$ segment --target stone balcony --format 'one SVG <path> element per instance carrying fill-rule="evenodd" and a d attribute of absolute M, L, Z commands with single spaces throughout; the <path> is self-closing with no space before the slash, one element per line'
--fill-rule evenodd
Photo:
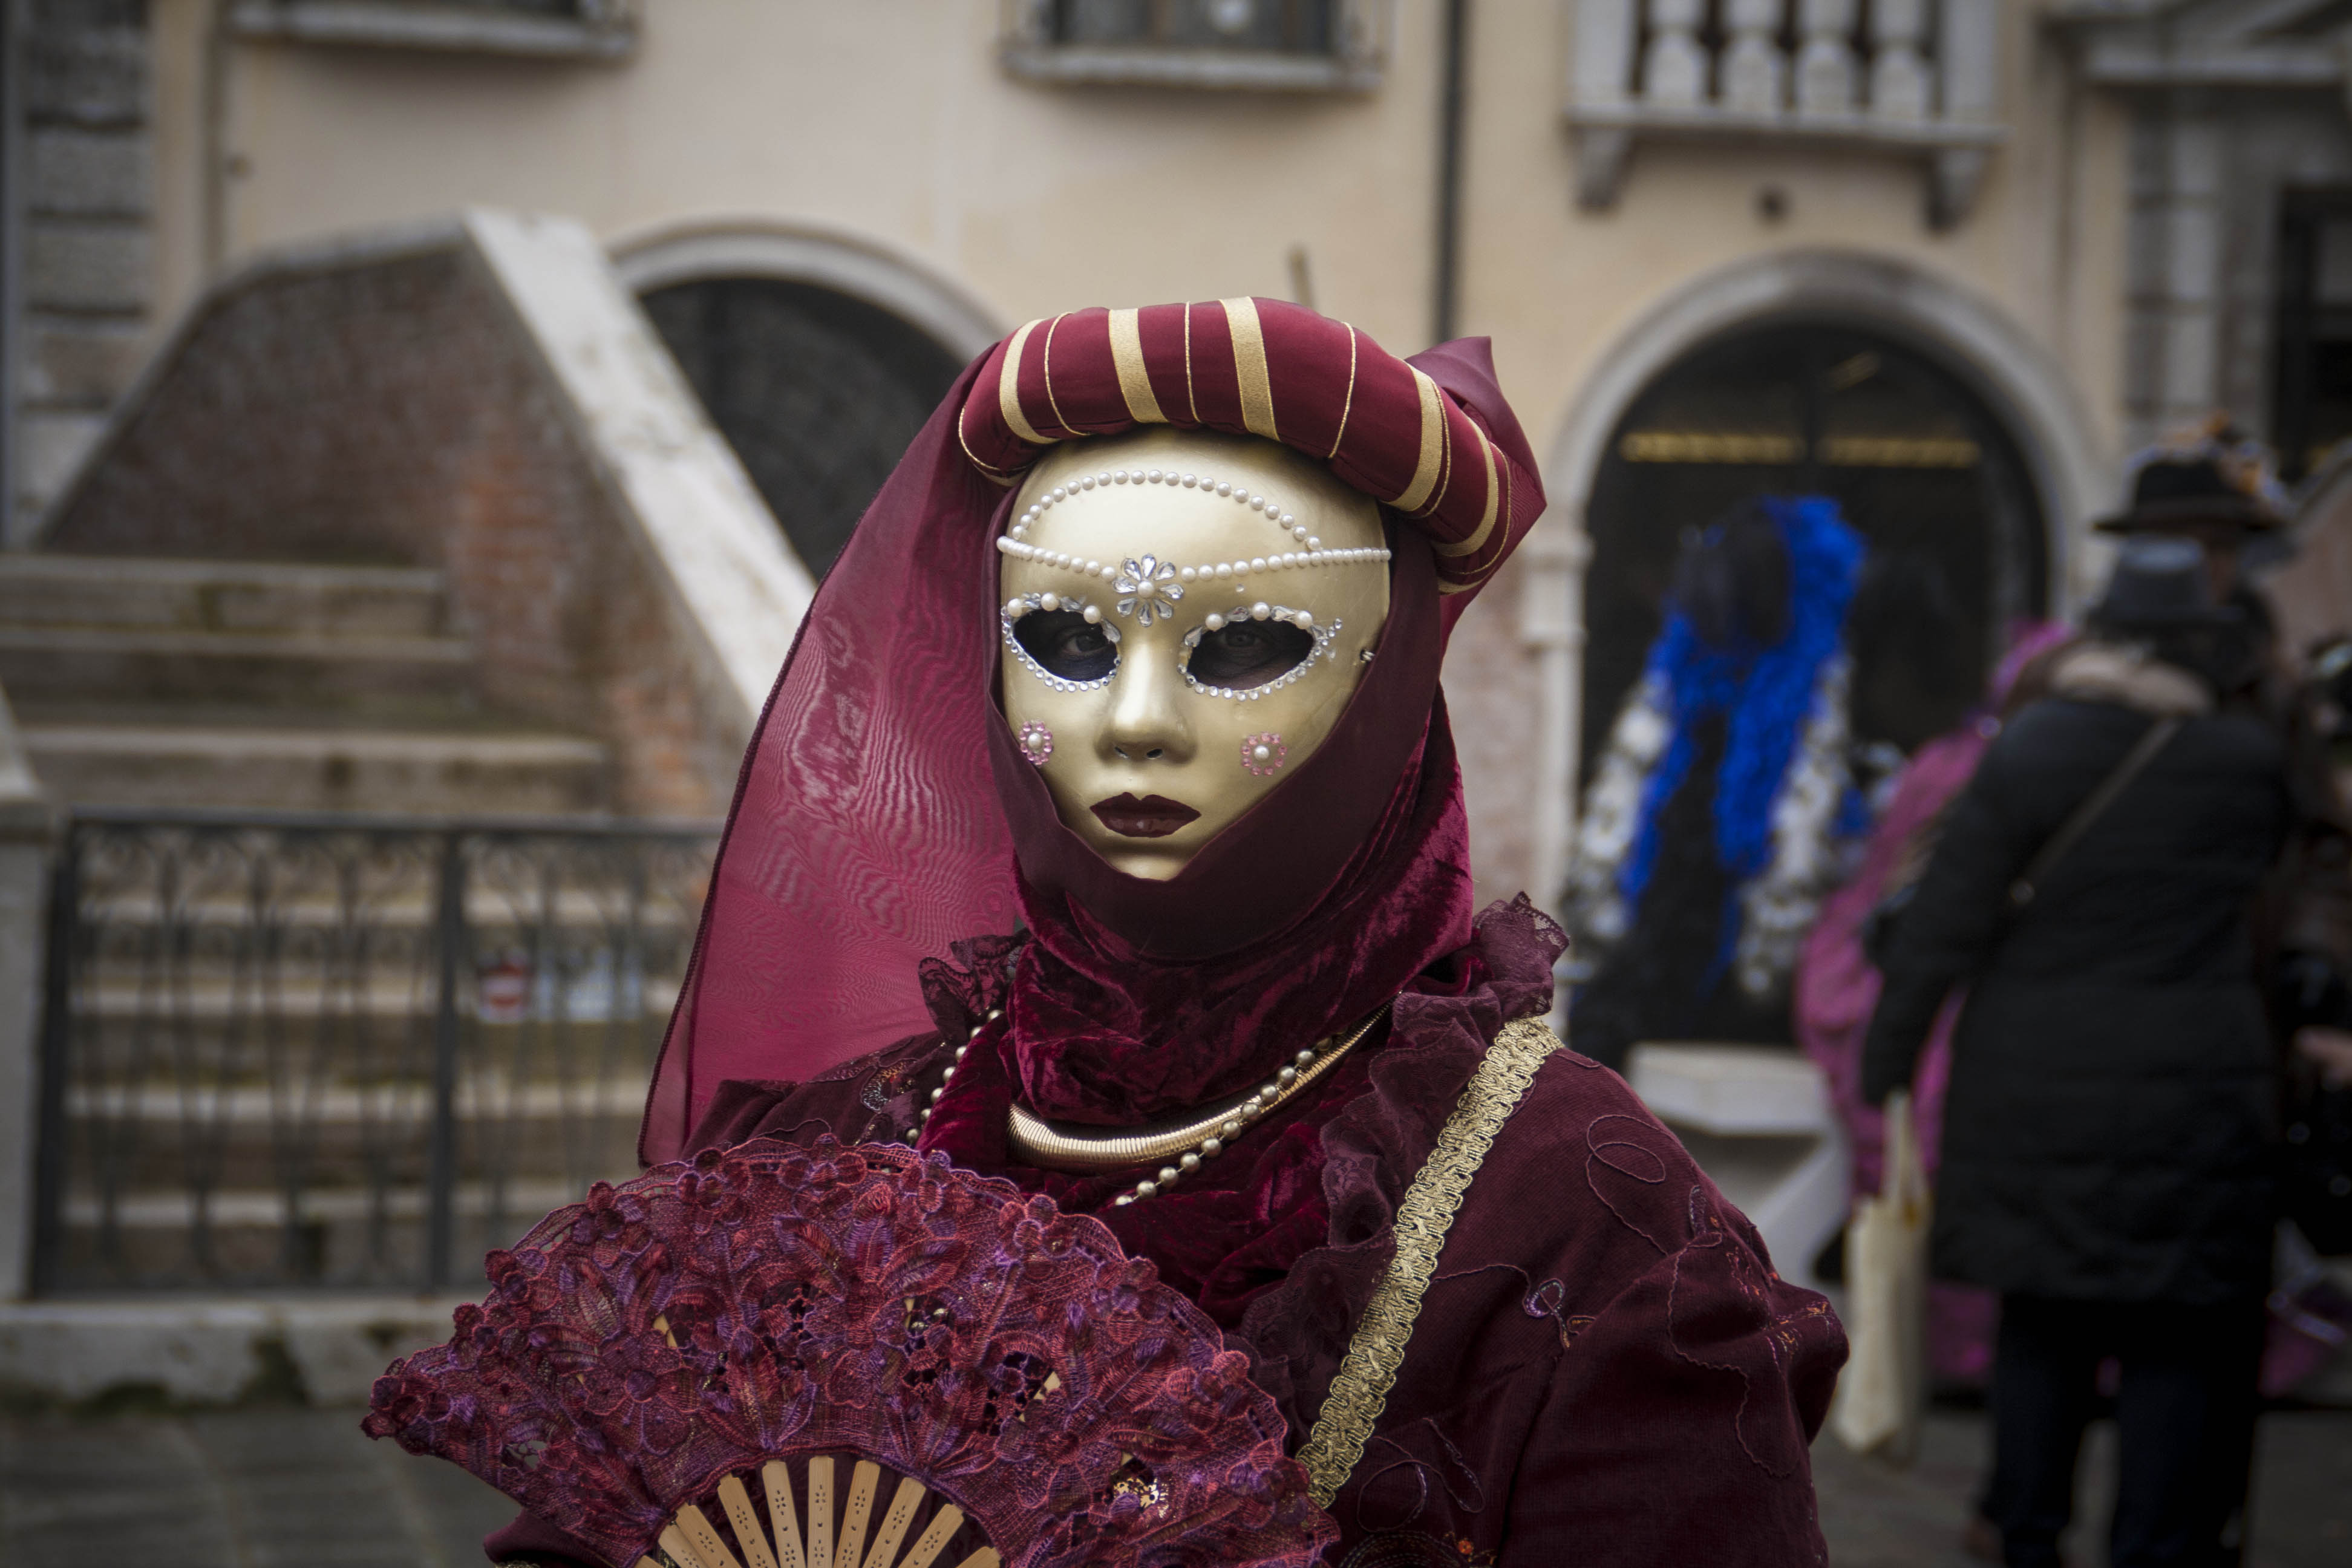
<path fill-rule="evenodd" d="M 2003 131 L 1998 120 L 1999 0 L 1574 0 L 1567 120 L 1575 138 L 1579 201 L 1590 210 L 1611 208 L 1622 190 L 1633 146 L 1641 139 L 1748 142 L 1786 139 L 1872 149 L 1923 162 L 1927 173 L 1927 217 L 1939 229 L 1964 219 Z"/>

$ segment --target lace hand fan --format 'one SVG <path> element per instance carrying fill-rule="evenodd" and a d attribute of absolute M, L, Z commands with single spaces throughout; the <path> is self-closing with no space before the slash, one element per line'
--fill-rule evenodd
<path fill-rule="evenodd" d="M 1063 1215 L 1046 1200 L 892 1145 L 843 1149 L 827 1137 L 810 1148 L 761 1142 L 667 1166 L 549 1215 L 512 1250 L 489 1255 L 490 1299 L 458 1310 L 451 1342 L 396 1362 L 374 1385 L 366 1432 L 457 1463 L 625 1568 L 1032 1568 L 1192 1563 L 1304 1567 L 1338 1534 L 1283 1447 L 1283 1420 L 1210 1321 L 1088 1217 Z"/>

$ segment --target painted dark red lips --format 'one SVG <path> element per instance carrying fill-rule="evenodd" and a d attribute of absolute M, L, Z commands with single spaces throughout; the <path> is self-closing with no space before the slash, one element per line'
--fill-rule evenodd
<path fill-rule="evenodd" d="M 1128 793 L 1093 804 L 1090 810 L 1111 831 L 1123 837 L 1148 839 L 1169 836 L 1198 818 L 1200 812 L 1173 800 L 1154 795 L 1139 798 Z"/>

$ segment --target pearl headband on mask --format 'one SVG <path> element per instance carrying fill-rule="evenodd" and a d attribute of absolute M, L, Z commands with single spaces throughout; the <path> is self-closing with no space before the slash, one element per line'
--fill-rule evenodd
<path fill-rule="evenodd" d="M 1003 553 L 1111 584 L 1120 596 L 1115 608 L 1149 626 L 1156 616 L 1173 615 L 1173 603 L 1183 598 L 1185 584 L 1209 581 L 1243 589 L 1251 574 L 1315 565 L 1388 562 L 1391 552 L 1385 548 L 1328 550 L 1277 502 L 1234 483 L 1171 470 L 1118 468 L 1079 477 L 1037 498 L 995 542 Z M 1165 484 L 1231 500 L 1265 515 L 1302 548 L 1211 564 L 1178 566 L 1151 556 L 1110 563 L 1041 549 L 1024 542 L 1028 528 L 1055 505 L 1090 489 L 1129 484 Z"/>

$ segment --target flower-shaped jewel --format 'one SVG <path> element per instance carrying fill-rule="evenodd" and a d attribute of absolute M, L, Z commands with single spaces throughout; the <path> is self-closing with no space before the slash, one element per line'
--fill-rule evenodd
<path fill-rule="evenodd" d="M 1041 722 L 1033 721 L 1021 726 L 1016 734 L 1024 758 L 1033 766 L 1041 767 L 1050 759 L 1054 749 L 1054 738 L 1049 728 Z"/>
<path fill-rule="evenodd" d="M 1175 603 L 1185 595 L 1174 567 L 1148 553 L 1139 562 L 1131 558 L 1123 562 L 1114 585 L 1119 596 L 1116 607 L 1120 616 L 1134 615 L 1142 626 L 1150 626 L 1158 617 L 1173 617 Z"/>
<path fill-rule="evenodd" d="M 1286 759 L 1286 748 L 1279 733 L 1269 731 L 1247 737 L 1241 744 L 1241 761 L 1245 769 L 1258 776 L 1269 775 L 1280 770 Z"/>

